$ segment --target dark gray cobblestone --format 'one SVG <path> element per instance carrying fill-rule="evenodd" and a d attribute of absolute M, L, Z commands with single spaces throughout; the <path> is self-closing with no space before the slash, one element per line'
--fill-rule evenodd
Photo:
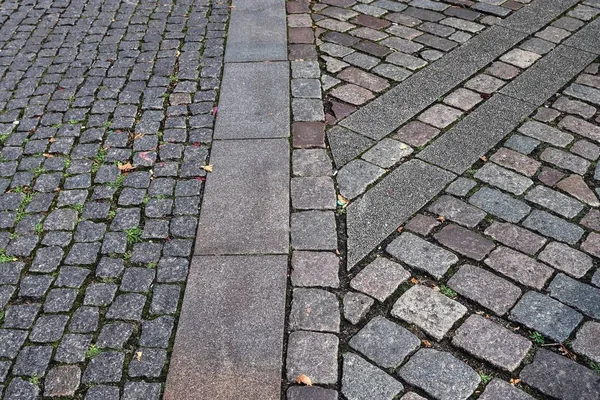
<path fill-rule="evenodd" d="M 0 4 L 0 286 L 0 373 L 5 399 L 64 398 L 91 399 L 160 399 L 163 388 L 181 299 L 187 276 L 206 172 L 201 166 L 207 166 L 229 9 L 228 2 L 207 0 L 149 1 L 96 0 L 35 1 Z"/>

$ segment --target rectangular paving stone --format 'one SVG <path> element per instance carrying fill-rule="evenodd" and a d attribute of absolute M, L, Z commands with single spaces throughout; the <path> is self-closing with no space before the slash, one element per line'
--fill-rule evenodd
<path fill-rule="evenodd" d="M 522 120 L 534 110 L 534 106 L 513 98 L 496 94 L 450 129 L 422 151 L 417 157 L 457 173 L 461 174 L 516 127 Z"/>
<path fill-rule="evenodd" d="M 510 222 L 518 222 L 528 215 L 532 208 L 522 201 L 504 193 L 498 190 L 487 187 L 483 187 L 469 198 L 470 203 L 498 217 Z"/>
<path fill-rule="evenodd" d="M 309 377 L 313 383 L 320 384 L 335 384 L 338 379 L 338 351 L 339 339 L 334 334 L 302 331 L 295 331 L 289 335 L 287 351 L 286 366 L 286 374 L 288 382 L 294 382 L 299 375 L 303 374 Z M 262 396 L 257 395 L 256 399 L 262 399 Z M 239 398 L 249 398 L 249 396 Z"/>
<path fill-rule="evenodd" d="M 456 176 L 451 173 L 417 160 L 412 160 L 401 165 L 368 191 L 359 199 L 347 206 L 348 258 L 348 268 L 351 268 L 388 236 L 439 193 Z"/>
<path fill-rule="evenodd" d="M 490 160 L 502 166 L 513 170 L 523 175 L 530 177 L 534 175 L 542 164 L 539 161 L 535 160 L 520 153 L 506 148 L 502 148 L 489 158 Z"/>
<path fill-rule="evenodd" d="M 507 28 L 517 30 L 529 34 L 534 33 L 563 13 L 578 2 L 577 0 L 538 0 L 522 8 L 517 12 L 510 16 L 499 21 L 498 24 Z"/>
<path fill-rule="evenodd" d="M 533 184 L 532 180 L 528 178 L 492 163 L 487 163 L 475 173 L 474 178 L 478 179 L 495 186 L 501 189 L 517 195 L 521 195 Z"/>
<path fill-rule="evenodd" d="M 250 398 L 280 400 L 282 351 L 287 275 L 287 256 L 213 256 L 193 258 L 191 266 L 166 384 L 164 398 L 169 400 L 182 399 L 198 399 L 198 394 L 207 399 L 224 400 Z"/>
<path fill-rule="evenodd" d="M 476 226 L 487 215 L 482 211 L 466 203 L 451 196 L 443 195 L 434 203 L 428 207 L 429 211 L 464 226 L 471 228 Z"/>
<path fill-rule="evenodd" d="M 539 260 L 544 262 L 576 278 L 582 278 L 593 266 L 593 261 L 590 256 L 563 243 L 555 242 L 550 242 L 538 256 Z"/>
<path fill-rule="evenodd" d="M 600 347 L 597 346 L 597 338 L 600 337 L 600 323 L 591 321 L 589 321 L 584 323 L 582 327 L 578 331 L 572 345 L 573 350 L 578 353 L 586 356 L 595 362 L 600 362 Z"/>
<path fill-rule="evenodd" d="M 585 174 L 590 166 L 590 162 L 576 155 L 557 149 L 549 147 L 544 150 L 540 156 L 540 159 L 564 169 L 569 170 L 578 174 L 583 175 Z"/>
<path fill-rule="evenodd" d="M 343 126 L 374 139 L 379 139 L 387 135 L 452 89 L 523 39 L 526 35 L 520 32 L 512 31 L 499 27 L 491 27 L 477 36 L 428 67 L 418 72 L 339 123 Z"/>
<path fill-rule="evenodd" d="M 527 254 L 532 255 L 536 253 L 547 241 L 545 238 L 518 226 L 509 223 L 493 222 L 492 225 L 487 228 L 484 233 L 489 236 L 505 245 Z"/>
<path fill-rule="evenodd" d="M 530 341 L 491 321 L 483 317 L 476 315 L 471 315 L 457 330 L 452 339 L 452 344 L 479 358 L 484 360 L 499 368 L 512 372 L 518 367 L 526 356 L 532 345 Z"/>
<path fill-rule="evenodd" d="M 600 384 L 600 375 L 593 371 L 565 357 L 545 349 L 539 349 L 532 363 L 526 366 L 521 372 L 519 376 L 524 383 L 535 388 L 541 392 L 554 398 L 573 400 L 585 399 L 594 400 L 600 399 L 600 392 L 598 388 Z"/>
<path fill-rule="evenodd" d="M 551 296 L 566 304 L 571 306 L 581 311 L 585 314 L 596 319 L 600 319 L 600 289 L 584 284 L 561 273 L 556 276 L 549 285 L 548 290 Z"/>
<path fill-rule="evenodd" d="M 448 282 L 448 286 L 463 296 L 482 305 L 499 315 L 504 315 L 516 302 L 521 294 L 521 290 L 515 285 L 504 279 L 499 277 L 492 273 L 472 265 L 463 265 L 452 277 Z"/>
<path fill-rule="evenodd" d="M 569 219 L 575 217 L 583 208 L 583 204 L 574 198 L 567 196 L 559 192 L 542 185 L 538 185 L 527 192 L 525 199 L 530 201 L 555 212 Z"/>
<path fill-rule="evenodd" d="M 510 320 L 523 324 L 529 328 L 539 332 L 548 337 L 559 342 L 566 340 L 581 321 L 583 316 L 573 309 L 543 294 L 531 291 L 526 293 L 511 311 L 509 317 Z"/>
<path fill-rule="evenodd" d="M 410 278 L 411 274 L 399 264 L 380 256 L 368 265 L 351 280 L 350 286 L 354 289 L 369 295 L 383 303 L 399 286 Z"/>
<path fill-rule="evenodd" d="M 435 237 L 440 243 L 465 256 L 477 260 L 481 260 L 496 246 L 493 242 L 485 238 L 474 231 L 452 224 L 446 226 L 439 232 L 434 235 Z"/>
<path fill-rule="evenodd" d="M 280 60 L 287 60 L 287 40 L 285 0 L 270 0 L 263 2 L 255 0 L 233 0 L 225 53 L 225 62 L 271 61 Z M 255 29 L 258 25 L 262 29 Z"/>
<path fill-rule="evenodd" d="M 451 252 L 422 239 L 412 233 L 404 232 L 386 247 L 386 252 L 412 267 L 426 272 L 438 279 L 442 277 L 450 267 L 458 262 L 458 257 Z"/>
<path fill-rule="evenodd" d="M 289 107 L 290 98 L 289 87 L 289 67 L 287 62 L 271 62 L 269 63 L 226 63 L 224 70 L 214 134 L 214 139 L 280 138 L 289 136 L 290 132 L 289 125 L 290 114 Z"/>
<path fill-rule="evenodd" d="M 486 387 L 484 391 L 479 398 L 479 400 L 534 400 L 534 398 L 526 393 L 507 382 L 503 381 L 498 378 L 494 378 Z"/>
<path fill-rule="evenodd" d="M 396 301 L 391 312 L 392 316 L 401 319 L 422 329 L 437 340 L 442 340 L 446 333 L 451 329 L 453 325 L 467 313 L 467 309 L 463 305 L 428 287 L 421 285 L 415 285 L 408 290 Z"/>
<path fill-rule="evenodd" d="M 596 58 L 596 55 L 566 46 L 560 45 L 547 55 L 541 59 L 499 91 L 501 93 L 527 102 L 537 106 L 541 105 L 580 72 L 590 63 Z"/>
<path fill-rule="evenodd" d="M 209 254 L 288 253 L 289 237 L 289 145 L 286 139 L 214 141 L 211 150 L 211 161 L 214 171 L 207 177 L 194 254 L 211 255 Z M 268 182 L 268 184 L 257 184 L 257 182 Z"/>
<path fill-rule="evenodd" d="M 584 233 L 583 229 L 578 226 L 546 212 L 538 210 L 533 210 L 523 223 L 524 227 L 534 230 L 545 236 L 548 236 L 560 241 L 573 245 L 578 242 Z"/>
<path fill-rule="evenodd" d="M 524 285 L 532 287 L 539 290 L 543 288 L 548 279 L 552 276 L 553 270 L 545 265 L 536 261 L 528 256 L 506 247 L 499 247 L 491 253 L 489 257 L 485 260 L 485 264 L 504 275 Z"/>
<path fill-rule="evenodd" d="M 518 128 L 518 131 L 528 136 L 551 144 L 560 147 L 565 147 L 575 138 L 571 135 L 555 128 L 537 121 L 528 121 Z"/>

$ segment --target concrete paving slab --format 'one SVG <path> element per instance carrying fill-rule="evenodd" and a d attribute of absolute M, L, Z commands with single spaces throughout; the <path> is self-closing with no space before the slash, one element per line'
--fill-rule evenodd
<path fill-rule="evenodd" d="M 229 256 L 195 257 L 192 262 L 179 323 L 164 396 L 164 400 L 244 400 L 251 399 L 280 400 L 282 350 L 287 272 L 287 256 Z"/>
<path fill-rule="evenodd" d="M 213 171 L 207 178 L 196 243 L 195 254 L 199 255 L 228 254 L 284 254 L 288 252 L 289 236 L 289 147 L 287 139 L 265 139 L 261 140 L 213 141 L 211 160 Z"/>
<path fill-rule="evenodd" d="M 289 106 L 290 97 L 289 88 L 289 66 L 287 62 L 273 62 L 269 63 L 226 63 L 224 73 L 214 134 L 215 139 L 279 138 L 288 137 L 290 133 L 289 124 L 290 115 Z"/>

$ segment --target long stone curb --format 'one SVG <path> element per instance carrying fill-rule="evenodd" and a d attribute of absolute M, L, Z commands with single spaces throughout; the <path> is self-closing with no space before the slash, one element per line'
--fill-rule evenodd
<path fill-rule="evenodd" d="M 164 397 L 168 400 L 234 400 L 280 400 L 289 243 L 289 212 L 290 120 L 289 65 L 287 61 L 286 13 L 284 0 L 234 0 L 225 53 L 225 65 L 210 161 L 214 170 L 207 178 L 199 223 L 194 257 L 191 265 L 167 380 Z"/>

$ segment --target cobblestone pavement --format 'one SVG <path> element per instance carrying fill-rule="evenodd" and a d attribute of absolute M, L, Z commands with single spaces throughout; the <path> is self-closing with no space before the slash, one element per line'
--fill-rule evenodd
<path fill-rule="evenodd" d="M 213 113 L 221 73 L 228 4 L 214 0 L 143 1 L 133 0 L 0 1 L 0 319 L 0 382 L 4 399 L 70 398 L 85 399 L 157 399 L 161 397 L 196 229 L 212 133 Z"/>
<path fill-rule="evenodd" d="M 599 61 L 600 3 L 594 0 L 574 1 L 451 1 L 325 0 L 318 2 L 288 1 L 289 55 L 292 67 L 293 155 L 291 187 L 291 297 L 286 332 L 285 381 L 286 399 L 352 400 L 415 399 L 600 399 L 600 200 L 600 166 L 600 82 Z"/>

